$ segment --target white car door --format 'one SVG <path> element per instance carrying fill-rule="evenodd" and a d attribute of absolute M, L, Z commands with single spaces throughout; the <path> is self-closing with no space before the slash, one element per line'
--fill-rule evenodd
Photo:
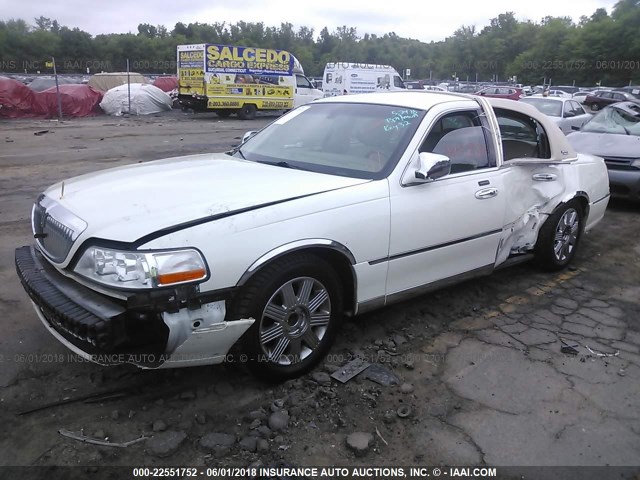
<path fill-rule="evenodd" d="M 450 174 L 428 183 L 405 185 L 400 184 L 390 185 L 391 226 L 389 257 L 380 261 L 388 261 L 387 295 L 399 295 L 430 283 L 470 272 L 493 268 L 503 225 L 506 197 L 503 193 L 502 172 L 496 166 L 495 148 L 487 133 L 488 126 L 480 108 L 445 113 L 437 118 L 418 150 L 446 155 L 451 159 L 452 169 Z"/>

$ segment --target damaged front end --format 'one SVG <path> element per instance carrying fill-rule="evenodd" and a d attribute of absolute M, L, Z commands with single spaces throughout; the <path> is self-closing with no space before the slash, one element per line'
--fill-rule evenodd
<path fill-rule="evenodd" d="M 148 291 L 118 291 L 117 298 L 100 293 L 63 274 L 50 264 L 38 248 L 26 246 L 15 250 L 16 271 L 44 326 L 60 341 L 75 353 L 86 359 L 102 365 L 129 363 L 145 368 L 164 368 L 221 363 L 231 347 L 254 321 L 250 319 L 225 322 L 225 304 L 230 292 L 203 295 L 196 285 L 180 285 L 172 288 L 152 289 Z"/>

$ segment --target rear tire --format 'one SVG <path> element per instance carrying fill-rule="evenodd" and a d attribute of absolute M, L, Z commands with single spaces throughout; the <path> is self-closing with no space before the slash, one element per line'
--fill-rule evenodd
<path fill-rule="evenodd" d="M 238 113 L 238 117 L 243 120 L 252 120 L 256 117 L 257 107 L 253 104 L 246 104 L 241 108 L 239 109 Z"/>
<path fill-rule="evenodd" d="M 545 222 L 540 230 L 534 251 L 536 263 L 542 268 L 548 271 L 555 271 L 563 269 L 573 260 L 584 228 L 584 213 L 580 203 L 574 199 L 561 205 Z"/>
<path fill-rule="evenodd" d="M 302 375 L 311 369 L 324 358 L 334 340 L 342 315 L 342 290 L 339 278 L 331 266 L 320 258 L 310 254 L 301 253 L 274 261 L 255 274 L 246 284 L 230 308 L 229 318 L 254 318 L 255 322 L 243 336 L 241 350 L 246 354 L 249 368 L 259 378 L 269 381 L 282 381 Z"/>

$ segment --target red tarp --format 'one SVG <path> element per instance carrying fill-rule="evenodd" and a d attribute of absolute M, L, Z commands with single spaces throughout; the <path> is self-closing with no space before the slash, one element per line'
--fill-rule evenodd
<path fill-rule="evenodd" d="M 173 90 L 178 88 L 178 80 L 176 76 L 167 76 L 163 77 L 159 77 L 154 80 L 153 85 L 165 92 L 169 92 Z"/>
<path fill-rule="evenodd" d="M 35 98 L 35 93 L 21 82 L 10 78 L 0 76 L 0 117 L 16 118 L 37 116 L 42 114 L 38 110 Z"/>
<path fill-rule="evenodd" d="M 101 113 L 99 106 L 103 96 L 103 93 L 87 85 L 81 84 L 67 84 L 63 85 L 59 85 L 62 111 L 63 116 L 72 117 L 81 117 Z M 57 101 L 56 88 L 54 87 L 36 94 L 37 109 L 40 113 L 50 117 L 58 117 L 58 105 Z"/>
<path fill-rule="evenodd" d="M 42 92 L 34 92 L 19 81 L 5 77 L 0 77 L 0 117 L 14 118 L 35 117 L 39 116 L 58 117 L 58 105 L 55 86 Z M 86 85 L 80 84 L 67 84 L 59 86 L 61 104 L 63 116 L 72 117 L 80 117 L 100 113 L 99 105 L 103 96 L 102 92 L 96 90 Z"/>

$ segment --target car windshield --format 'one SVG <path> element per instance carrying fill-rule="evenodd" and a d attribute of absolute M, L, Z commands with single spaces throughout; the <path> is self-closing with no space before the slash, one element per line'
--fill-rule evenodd
<path fill-rule="evenodd" d="M 558 117 L 562 116 L 562 101 L 557 101 L 544 99 L 528 98 L 524 98 L 519 101 L 530 104 L 537 108 L 541 112 L 549 116 L 553 116 Z"/>
<path fill-rule="evenodd" d="M 402 107 L 346 102 L 342 103 L 323 103 L 309 104 L 298 108 L 280 118 L 261 131 L 235 151 L 235 155 L 251 161 L 329 174 L 359 178 L 381 179 L 389 174 L 406 148 L 425 114 L 423 110 Z"/>
<path fill-rule="evenodd" d="M 597 114 L 581 128 L 581 132 L 606 133 L 623 134 L 640 136 L 640 106 L 631 104 L 627 106 L 614 105 L 606 108 Z"/>

